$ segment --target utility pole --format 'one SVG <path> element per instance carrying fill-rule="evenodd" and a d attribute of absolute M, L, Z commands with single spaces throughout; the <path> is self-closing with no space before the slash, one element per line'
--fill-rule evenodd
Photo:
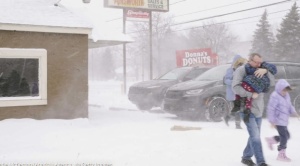
<path fill-rule="evenodd" d="M 126 73 L 126 43 L 123 43 L 123 83 L 124 81 L 123 90 L 124 94 L 126 94 L 126 88 L 127 90 L 126 81 L 126 76 L 127 78 Z M 126 34 L 126 11 L 127 10 L 123 9 L 123 33 Z"/>
<path fill-rule="evenodd" d="M 150 16 L 149 21 L 149 36 L 150 34 L 149 39 L 149 47 L 150 51 L 149 49 L 150 57 L 149 55 L 150 59 L 150 75 L 149 73 L 150 77 L 150 81 L 153 77 L 153 70 L 152 72 L 153 68 L 153 58 L 152 53 L 153 55 L 152 50 L 152 11 L 150 11 L 149 14 L 150 15 L 149 18 Z"/>

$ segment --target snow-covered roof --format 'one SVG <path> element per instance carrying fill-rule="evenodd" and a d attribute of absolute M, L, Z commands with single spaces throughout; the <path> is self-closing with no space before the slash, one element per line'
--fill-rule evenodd
<path fill-rule="evenodd" d="M 90 38 L 89 43 L 89 48 L 95 48 L 108 46 L 117 45 L 121 44 L 126 43 L 134 42 L 133 38 L 128 35 L 125 34 L 120 32 L 108 31 L 105 30 L 100 28 L 100 27 L 95 26 L 89 38 Z"/>
<path fill-rule="evenodd" d="M 64 33 L 68 33 L 89 34 L 92 28 L 92 24 L 90 22 L 79 15 L 67 9 L 58 3 L 56 6 L 58 0 L 0 0 L 0 30 L 11 30 L 30 31 L 47 32 Z"/>
<path fill-rule="evenodd" d="M 79 9 L 75 9 L 69 6 L 63 5 L 60 0 L 0 0 L 0 30 L 32 31 L 33 32 L 71 33 L 80 34 L 89 34 L 89 48 L 93 48 L 102 47 L 121 44 L 124 43 L 133 42 L 133 39 L 131 37 L 120 32 L 108 31 L 103 32 L 103 27 L 97 27 L 93 25 L 92 21 L 82 14 Z M 77 0 L 71 3 L 83 3 Z"/>
<path fill-rule="evenodd" d="M 64 6 L 73 12 L 85 17 L 88 20 L 93 23 L 93 29 L 89 36 L 89 48 L 94 48 L 110 46 L 115 45 L 121 45 L 119 44 L 134 42 L 133 38 L 130 36 L 121 32 L 121 31 L 114 28 L 108 25 L 103 19 L 103 17 L 105 18 L 107 14 L 107 12 L 103 7 L 103 0 L 91 0 L 90 3 L 83 3 L 82 0 L 62 0 L 58 3 Z"/>

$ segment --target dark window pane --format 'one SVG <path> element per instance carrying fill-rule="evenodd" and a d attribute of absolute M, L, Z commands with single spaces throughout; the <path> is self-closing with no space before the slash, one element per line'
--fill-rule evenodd
<path fill-rule="evenodd" d="M 190 68 L 177 68 L 175 69 L 174 69 L 170 71 L 158 78 L 158 79 L 171 80 L 175 80 L 181 77 L 186 73 L 189 72 Z"/>
<path fill-rule="evenodd" d="M 38 81 L 39 60 L 34 58 L 30 59 L 22 58 L 0 58 L 0 97 L 8 97 L 31 96 L 38 96 L 39 94 Z"/>
<path fill-rule="evenodd" d="M 203 68 L 199 68 L 199 69 L 192 70 L 190 73 L 185 76 L 184 80 L 190 80 L 195 78 L 207 70 L 208 69 Z"/>
<path fill-rule="evenodd" d="M 287 69 L 287 73 L 288 79 L 300 79 L 300 66 L 296 66 L 290 65 L 286 67 Z"/>

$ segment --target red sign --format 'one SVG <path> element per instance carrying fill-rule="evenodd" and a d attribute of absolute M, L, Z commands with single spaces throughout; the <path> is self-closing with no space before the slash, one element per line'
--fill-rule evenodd
<path fill-rule="evenodd" d="M 211 50 L 211 48 L 205 48 L 201 49 L 183 50 L 176 51 L 176 55 L 177 65 L 178 67 L 187 66 L 213 66 L 218 65 L 218 58 L 217 54 L 213 53 Z"/>
<path fill-rule="evenodd" d="M 129 21 L 149 21 L 150 17 L 150 13 L 147 11 L 140 10 L 136 9 L 130 9 L 126 10 L 126 20 Z"/>

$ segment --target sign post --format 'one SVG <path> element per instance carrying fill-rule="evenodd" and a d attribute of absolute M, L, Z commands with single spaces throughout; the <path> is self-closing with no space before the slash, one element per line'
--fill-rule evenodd
<path fill-rule="evenodd" d="M 149 27 L 149 36 L 150 34 L 149 39 L 149 51 L 150 57 L 149 55 L 150 59 L 149 57 L 150 65 L 149 63 L 150 67 L 150 75 L 149 73 L 150 81 L 153 77 L 153 59 L 152 55 L 153 57 L 152 44 L 153 46 L 152 41 L 152 12 L 150 12 Z"/>
<path fill-rule="evenodd" d="M 169 0 L 104 0 L 104 7 L 113 8 L 119 8 L 123 9 L 123 32 L 125 35 L 126 31 L 126 10 L 140 9 L 145 11 L 149 11 L 149 40 L 150 44 L 149 42 L 150 66 L 150 79 L 152 79 L 153 72 L 152 51 L 152 11 L 163 12 L 168 12 L 169 10 Z M 124 88 L 124 92 L 126 95 L 126 45 L 124 42 L 123 47 L 123 64 Z"/>
<path fill-rule="evenodd" d="M 126 90 L 127 86 L 126 83 L 127 85 L 126 72 L 126 43 L 123 43 L 123 78 L 124 86 L 123 91 L 125 95 L 127 91 Z M 126 12 L 124 8 L 123 11 L 123 33 L 126 34 L 126 16 L 125 18 Z"/>

